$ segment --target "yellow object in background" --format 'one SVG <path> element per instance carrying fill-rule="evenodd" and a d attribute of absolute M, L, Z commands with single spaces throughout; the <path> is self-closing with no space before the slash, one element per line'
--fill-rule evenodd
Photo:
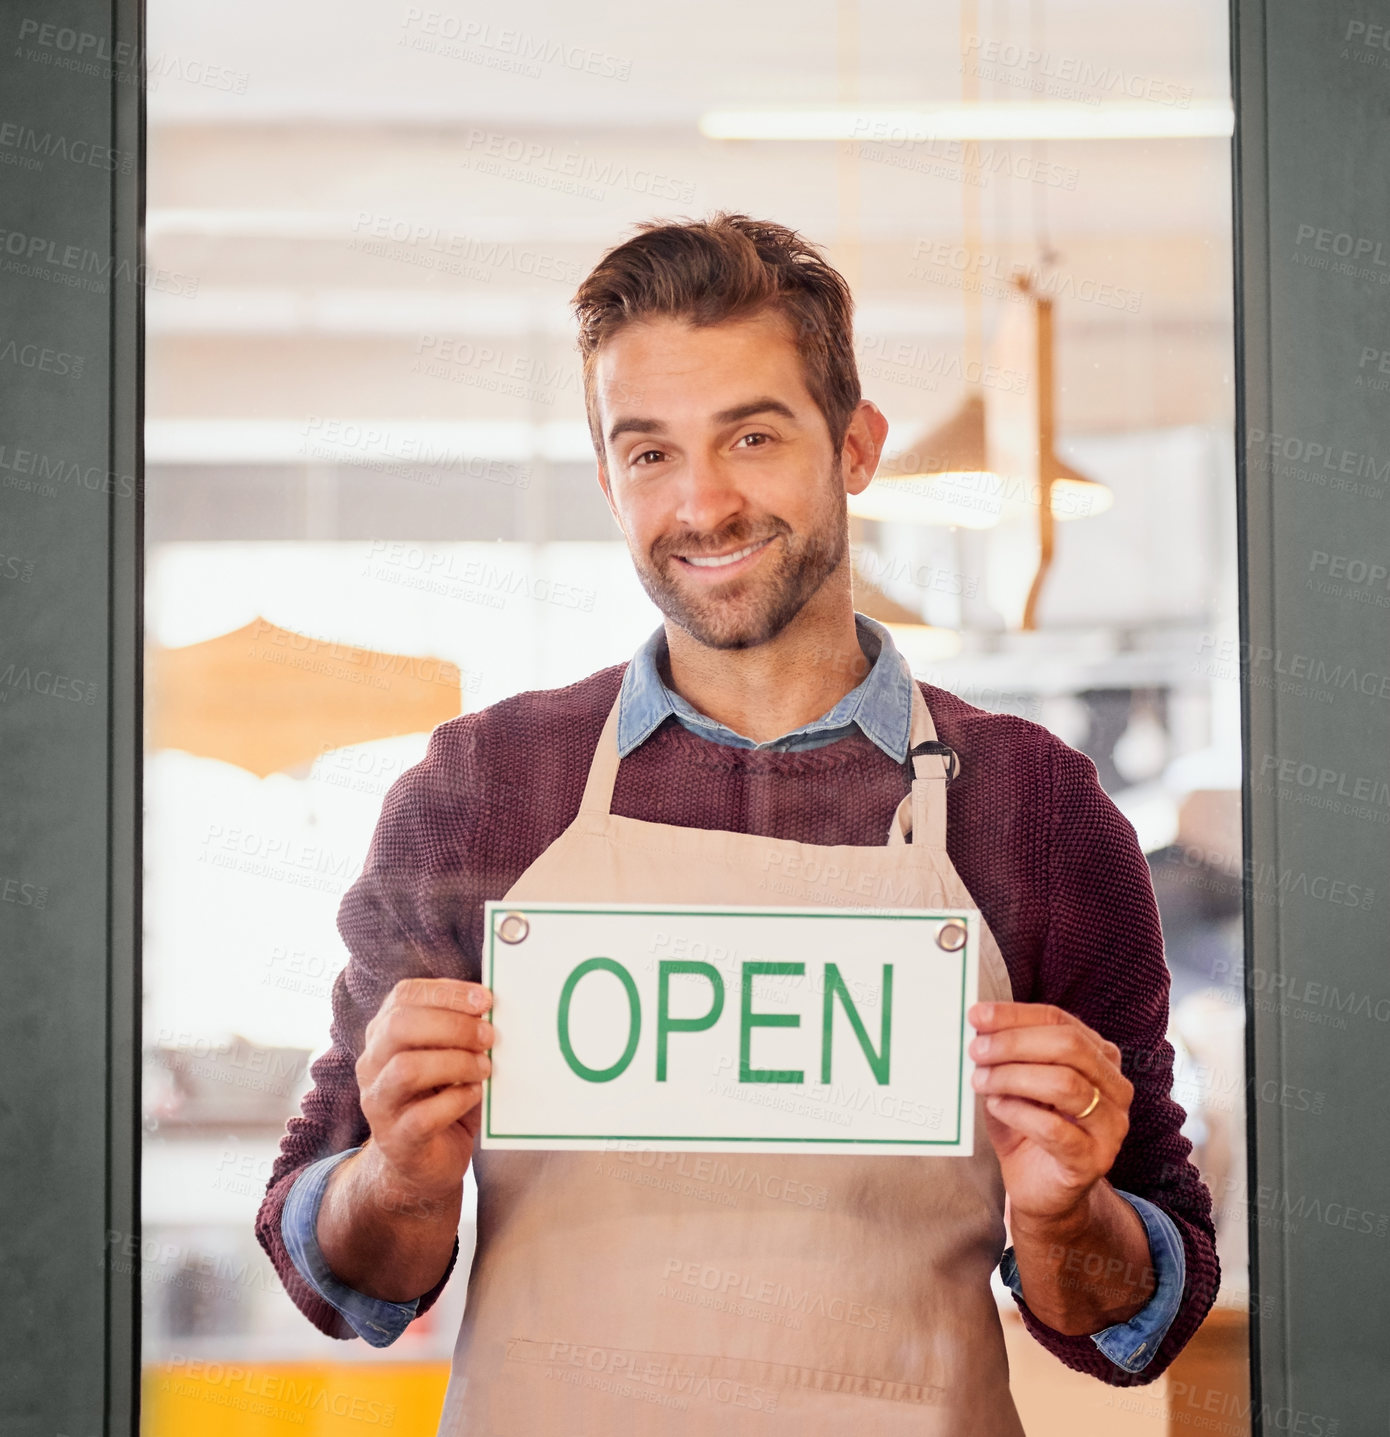
<path fill-rule="evenodd" d="M 280 1433 L 303 1437 L 365 1437 L 372 1432 L 431 1434 L 436 1431 L 449 1372 L 448 1363 L 292 1364 L 243 1363 L 187 1358 L 146 1367 L 143 1374 L 142 1437 L 277 1437 Z"/>

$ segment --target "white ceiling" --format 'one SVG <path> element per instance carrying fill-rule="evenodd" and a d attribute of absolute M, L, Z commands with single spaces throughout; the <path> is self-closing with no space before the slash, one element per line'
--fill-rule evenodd
<path fill-rule="evenodd" d="M 962 6 L 949 0 L 870 0 L 864 4 L 795 0 L 750 5 L 741 0 L 705 0 L 698 7 L 625 0 L 579 6 L 534 0 L 442 5 L 432 0 L 415 5 L 359 0 L 246 0 L 234 7 L 193 0 L 150 0 L 149 55 L 161 78 L 149 101 L 151 121 L 202 119 L 230 122 L 288 115 L 353 122 L 370 119 L 481 120 L 543 126 L 684 126 L 709 106 L 825 102 L 921 103 L 961 98 L 961 33 L 980 37 L 969 53 L 984 57 L 990 44 L 1033 48 L 1046 57 L 1033 70 L 1106 99 L 1124 98 L 1117 85 L 1150 80 L 1190 89 L 1193 99 L 1228 96 L 1227 7 L 1218 0 L 1156 0 L 1142 5 L 1081 0 L 998 0 Z M 1026 99 L 1026 67 L 1016 62 L 980 82 L 981 98 Z M 195 62 L 219 65 L 240 79 L 231 89 L 181 79 Z M 498 66 L 518 51 L 543 57 L 540 76 L 508 74 Z"/>
<path fill-rule="evenodd" d="M 1158 104 L 1227 98 L 1227 8 L 1218 0 L 1106 4 L 1093 0 L 839 0 L 654 5 L 636 0 L 578 7 L 540 0 L 436 8 L 395 3 L 150 0 L 148 240 L 151 264 L 198 282 L 149 290 L 151 418 L 287 418 L 335 401 L 338 413 L 415 413 L 422 396 L 399 385 L 403 364 L 344 342 L 432 331 L 502 336 L 521 327 L 567 346 L 570 279 L 446 273 L 421 243 L 373 256 L 359 243 L 377 222 L 530 248 L 575 279 L 639 220 L 733 209 L 782 220 L 826 246 L 857 292 L 860 335 L 962 349 L 968 314 L 958 267 L 929 258 L 939 243 L 959 252 L 966 212 L 977 199 L 980 248 L 1004 292 L 1010 267 L 1056 249 L 1062 425 L 1092 431 L 1226 420 L 1229 411 L 1231 154 L 1227 139 L 992 144 L 984 148 L 987 171 L 971 186 L 958 149 L 945 144 L 855 147 L 828 142 L 711 141 L 698 134 L 698 117 L 712 107 L 844 103 L 917 105 L 962 99 L 1027 101 L 1033 81 L 1060 99 Z M 953 385 L 926 392 L 907 383 L 894 401 L 911 421 L 933 422 L 956 402 Z M 565 156 L 578 155 L 605 178 L 581 194 L 566 186 Z M 539 159 L 496 164 L 487 152 L 523 146 Z M 994 294 L 982 302 L 986 337 L 1003 301 Z M 1138 297 L 1129 308 L 1084 296 L 1116 292 Z M 451 392 L 446 417 L 474 417 Z M 963 53 L 982 73 L 963 77 Z"/>

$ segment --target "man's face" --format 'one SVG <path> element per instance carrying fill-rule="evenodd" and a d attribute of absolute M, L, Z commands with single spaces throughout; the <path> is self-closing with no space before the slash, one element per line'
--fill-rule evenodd
<path fill-rule="evenodd" d="M 785 320 L 770 314 L 698 329 L 671 318 L 632 323 L 600 350 L 593 378 L 606 455 L 600 478 L 644 588 L 663 614 L 701 643 L 720 650 L 751 647 L 777 636 L 845 560 L 847 545 L 846 495 L 867 485 L 873 464 L 859 483 L 859 464 L 842 465 L 823 416 L 806 387 L 800 361 Z"/>

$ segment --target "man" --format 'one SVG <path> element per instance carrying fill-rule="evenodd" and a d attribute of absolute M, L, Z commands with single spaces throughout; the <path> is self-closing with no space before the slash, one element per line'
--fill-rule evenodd
<path fill-rule="evenodd" d="M 343 900 L 338 925 L 352 956 L 334 991 L 333 1045 L 285 1138 L 257 1228 L 293 1299 L 323 1331 L 385 1345 L 435 1300 L 454 1262 L 463 1175 L 473 1161 L 479 1184 L 478 1244 L 443 1432 L 666 1431 L 674 1424 L 763 1432 L 1019 1433 L 989 1274 L 997 1263 L 1034 1335 L 1064 1362 L 1116 1385 L 1150 1381 L 1166 1368 L 1212 1305 L 1218 1281 L 1208 1194 L 1189 1162 L 1165 1039 L 1168 982 L 1152 888 L 1133 832 L 1099 787 L 1092 763 L 1034 724 L 985 712 L 911 678 L 885 629 L 853 613 L 846 500 L 871 482 L 888 430 L 882 412 L 859 395 L 847 285 L 811 244 L 777 225 L 723 213 L 706 222 L 647 226 L 604 257 L 576 295 L 586 399 L 601 487 L 664 625 L 630 662 L 558 691 L 524 694 L 436 729 L 425 759 L 389 793 L 362 875 Z M 887 874 L 921 881 L 922 903 L 979 908 L 984 922 L 980 1003 L 971 1010 L 979 1124 L 974 1158 L 772 1156 L 760 1192 L 813 1192 L 814 1202 L 773 1204 L 678 1184 L 638 1186 L 585 1153 L 476 1153 L 481 1082 L 490 1072 L 491 996 L 479 983 L 483 901 L 510 898 L 808 905 L 846 902 L 809 885 L 772 899 L 758 873 L 808 871 L 829 847 L 871 890 Z M 701 1301 L 705 1272 L 744 1301 Z M 1013 1244 L 1004 1251 L 1003 1196 Z"/>

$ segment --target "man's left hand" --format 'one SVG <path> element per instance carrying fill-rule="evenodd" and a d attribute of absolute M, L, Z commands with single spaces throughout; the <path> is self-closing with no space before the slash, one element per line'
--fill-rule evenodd
<path fill-rule="evenodd" d="M 984 1002 L 973 1005 L 966 1016 L 978 1032 L 968 1051 L 975 1062 L 974 1088 L 985 1096 L 987 1131 L 997 1155 L 1013 1215 L 1039 1222 L 1054 1222 L 1081 1213 L 1095 1185 L 1107 1175 L 1128 1132 L 1133 1086 L 1120 1070 L 1120 1049 L 1071 1014 L 1052 1005 L 1011 1002 Z"/>

